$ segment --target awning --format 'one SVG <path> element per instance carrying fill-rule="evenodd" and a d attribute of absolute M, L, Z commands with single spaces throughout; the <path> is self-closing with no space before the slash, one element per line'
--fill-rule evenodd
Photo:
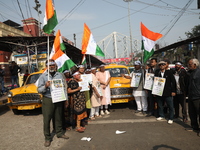
<path fill-rule="evenodd" d="M 47 51 L 47 37 L 45 36 L 41 37 L 0 37 L 0 50 L 3 51 L 11 52 L 16 51 L 21 48 L 26 50 L 29 49 L 30 49 L 32 53 L 35 49 L 35 47 L 37 47 L 37 51 Z M 67 43 L 65 43 L 66 49 L 66 53 L 71 60 L 78 65 L 80 64 L 82 59 L 82 55 L 81 50 Z M 86 59 L 88 63 L 90 59 L 91 61 L 91 66 L 98 66 L 104 63 L 97 58 L 97 57 L 90 55 L 86 55 Z M 50 47 L 50 51 L 53 44 L 55 36 L 50 36 L 49 39 Z"/>

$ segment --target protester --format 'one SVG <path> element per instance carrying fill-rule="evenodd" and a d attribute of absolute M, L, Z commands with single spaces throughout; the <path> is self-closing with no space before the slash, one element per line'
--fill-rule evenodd
<path fill-rule="evenodd" d="M 200 122 L 200 76 L 199 61 L 196 59 L 190 59 L 188 63 L 188 67 L 191 72 L 189 80 L 189 86 L 188 90 L 189 94 L 188 93 L 189 102 L 188 100 L 189 111 L 189 115 L 191 122 L 191 126 L 193 129 L 193 131 L 198 132 L 199 135 L 200 130 L 200 126 L 199 128 Z"/>
<path fill-rule="evenodd" d="M 149 68 L 151 68 L 151 65 L 148 63 L 146 64 L 144 70 L 145 68 L 145 72 L 148 72 Z"/>
<path fill-rule="evenodd" d="M 67 82 L 72 78 L 70 74 L 70 71 L 69 70 L 65 70 L 63 73 L 66 79 L 66 83 Z"/>
<path fill-rule="evenodd" d="M 103 96 L 102 95 L 101 102 L 101 108 L 100 115 L 109 114 L 111 113 L 108 110 L 108 105 L 112 104 L 111 103 L 110 90 L 110 85 L 109 85 L 111 78 L 109 71 L 106 71 L 105 68 L 105 64 L 104 66 L 103 64 L 99 66 L 99 70 L 100 71 L 96 72 L 96 76 L 99 81 L 101 85 L 101 88 Z M 104 110 L 105 108 L 105 112 Z"/>
<path fill-rule="evenodd" d="M 185 69 L 182 68 L 182 63 L 180 62 L 176 62 L 175 65 L 175 70 L 174 75 L 176 82 L 176 88 L 177 86 L 176 94 L 173 98 L 174 103 L 175 113 L 174 118 L 178 118 L 179 116 L 179 104 L 181 105 L 182 109 L 183 122 L 187 122 L 188 119 L 187 118 L 186 101 L 186 92 L 188 81 L 188 75 Z"/>
<path fill-rule="evenodd" d="M 170 61 L 167 59 L 164 60 L 166 64 L 165 66 L 165 70 L 171 70 L 170 66 L 169 68 Z"/>
<path fill-rule="evenodd" d="M 155 97 L 153 95 L 151 90 L 148 90 L 148 97 L 149 103 L 148 101 L 149 105 L 148 103 L 148 109 L 149 111 L 148 116 L 157 116 L 157 105 Z M 157 59 L 155 58 L 151 58 L 150 63 L 150 68 L 148 69 L 148 73 L 150 73 L 155 74 L 155 70 L 159 69 L 158 68 L 157 63 Z"/>
<path fill-rule="evenodd" d="M 63 102 L 59 102 L 55 103 L 52 102 L 51 87 L 51 81 L 54 79 L 62 79 L 63 84 L 64 83 L 66 82 L 65 79 L 61 73 L 57 72 L 56 68 L 56 64 L 54 60 L 50 59 L 48 63 L 48 61 L 46 61 L 46 67 L 50 68 L 49 69 L 49 71 L 48 70 L 42 74 L 39 78 L 38 87 L 38 92 L 42 94 L 43 94 L 42 109 L 43 116 L 44 130 L 45 141 L 44 145 L 45 147 L 49 147 L 51 143 L 52 139 L 50 131 L 50 124 L 51 120 L 53 121 L 54 129 L 58 138 L 69 139 L 69 137 L 64 134 L 64 131 L 62 127 L 62 118 L 63 106 Z"/>
<path fill-rule="evenodd" d="M 12 88 L 11 86 L 12 90 L 15 86 L 14 85 L 16 84 L 18 88 L 19 86 L 20 88 L 19 83 L 18 73 L 21 72 L 21 68 L 17 65 L 15 61 L 12 61 L 11 64 L 10 68 L 9 66 L 11 76 Z"/>
<path fill-rule="evenodd" d="M 27 78 L 30 74 L 28 73 L 28 69 L 26 69 L 26 71 L 23 77 L 23 82 L 22 87 L 25 83 Z"/>
<path fill-rule="evenodd" d="M 136 109 L 135 113 L 144 113 L 142 114 L 147 115 L 147 106 L 148 108 L 147 99 L 147 91 L 143 89 L 144 83 L 143 84 L 144 73 L 144 69 L 141 68 L 141 63 L 140 61 L 136 61 L 134 62 L 135 70 L 129 75 L 131 76 L 128 76 L 124 74 L 123 76 L 126 78 L 130 79 L 135 78 L 134 73 L 139 73 L 141 74 L 139 83 L 138 87 L 134 87 L 133 90 L 133 95 L 135 98 L 135 99 L 137 106 L 137 111 Z"/>
<path fill-rule="evenodd" d="M 3 95 L 5 91 L 4 84 L 4 78 L 5 72 L 2 66 L 1 65 L 0 72 L 0 80 L 1 88 L 1 92 Z"/>
<path fill-rule="evenodd" d="M 91 108 L 91 103 L 90 94 L 90 90 L 84 92 L 85 94 L 86 101 L 87 115 L 87 119 L 86 117 L 83 121 L 82 119 L 82 126 L 84 126 L 88 124 L 88 119 L 90 118 L 88 118 L 90 114 Z M 80 76 L 85 75 L 85 70 L 86 72 L 84 65 L 79 65 L 78 67 L 78 71 L 80 74 Z"/>
<path fill-rule="evenodd" d="M 91 98 L 91 104 L 92 106 L 90 114 L 90 118 L 91 120 L 95 120 L 95 118 L 98 118 L 102 116 L 100 115 L 99 114 L 99 107 L 101 106 L 101 102 L 100 100 L 101 96 L 102 92 L 101 94 L 101 89 L 99 89 L 100 87 L 100 83 L 96 77 L 95 75 L 96 73 L 96 68 L 92 67 L 94 68 L 91 68 L 92 76 L 92 90 L 93 90 Z"/>
<path fill-rule="evenodd" d="M 69 130 L 71 130 L 71 126 L 74 130 L 75 126 L 75 116 L 73 112 L 73 104 L 71 94 L 68 93 L 68 99 L 70 100 L 66 101 L 65 100 L 64 109 L 63 124 L 64 129 Z M 66 83 L 68 83 L 72 78 L 69 70 L 65 70 L 63 73 L 66 79 Z"/>
<path fill-rule="evenodd" d="M 73 111 L 76 116 L 76 131 L 80 133 L 84 132 L 85 129 L 86 128 L 81 126 L 81 121 L 86 118 L 87 118 L 86 106 L 86 102 L 85 93 L 80 91 L 82 88 L 83 87 L 80 87 L 78 82 L 82 81 L 80 77 L 80 73 L 79 72 L 75 72 L 73 75 L 73 77 L 68 83 L 68 88 L 67 90 L 69 94 L 71 94 L 73 105 Z"/>
<path fill-rule="evenodd" d="M 174 111 L 173 102 L 173 96 L 177 95 L 176 94 L 176 82 L 174 77 L 172 71 L 168 70 L 166 70 L 166 62 L 164 61 L 160 61 L 158 64 L 160 69 L 156 70 L 155 73 L 155 77 L 158 77 L 165 78 L 166 81 L 165 82 L 164 88 L 162 96 L 156 96 L 157 101 L 158 105 L 159 118 L 158 116 L 157 121 L 162 120 L 165 118 L 163 107 L 163 103 L 166 103 L 169 108 L 169 115 L 168 124 L 172 124 L 173 122 Z"/>

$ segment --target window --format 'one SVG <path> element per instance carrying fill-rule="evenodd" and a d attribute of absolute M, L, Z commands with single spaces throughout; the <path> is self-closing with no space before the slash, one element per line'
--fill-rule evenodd
<path fill-rule="evenodd" d="M 127 69 L 125 68 L 108 68 L 110 69 L 105 69 L 108 70 L 110 73 L 111 77 L 120 77 L 122 73 L 123 74 L 129 74 Z"/>
<path fill-rule="evenodd" d="M 36 82 L 41 74 L 34 74 L 29 76 L 27 81 L 26 84 L 29 84 L 36 83 Z"/>

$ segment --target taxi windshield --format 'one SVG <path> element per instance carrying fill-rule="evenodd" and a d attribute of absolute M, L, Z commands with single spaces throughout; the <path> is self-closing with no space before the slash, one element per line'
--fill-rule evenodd
<path fill-rule="evenodd" d="M 29 84 L 36 83 L 36 82 L 41 74 L 42 73 L 38 74 L 34 74 L 29 76 L 26 82 L 26 84 Z"/>
<path fill-rule="evenodd" d="M 105 69 L 108 70 L 110 73 L 111 77 L 120 77 L 122 73 L 123 74 L 129 74 L 128 70 L 125 68 L 107 68 L 109 69 Z"/>

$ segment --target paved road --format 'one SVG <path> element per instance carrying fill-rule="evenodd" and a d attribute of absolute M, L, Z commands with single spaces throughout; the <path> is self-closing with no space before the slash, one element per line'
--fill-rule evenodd
<path fill-rule="evenodd" d="M 163 121 L 159 122 L 153 117 L 147 117 L 140 115 L 135 115 L 134 112 L 133 107 L 129 107 L 130 105 L 126 104 L 120 105 L 114 105 L 110 108 L 111 114 L 95 120 L 90 122 L 85 132 L 83 133 L 79 133 L 72 130 L 66 133 L 70 138 L 69 140 L 59 139 L 55 136 L 54 136 L 52 144 L 49 148 L 45 148 L 43 145 L 44 141 L 42 129 L 42 116 L 40 111 L 26 111 L 19 115 L 14 115 L 11 110 L 0 114 L 0 134 L 1 132 L 0 141 L 0 149 L 5 150 L 31 150 L 29 149 L 38 150 L 48 149 L 50 150 L 109 150 L 162 150 L 168 149 L 173 150 L 198 150 L 200 147 L 200 137 L 197 136 L 195 132 L 190 132 L 185 130 L 185 128 L 190 126 L 181 122 L 181 120 L 175 120 L 175 123 L 171 125 L 167 124 L 167 121 Z M 93 139 L 90 141 L 81 141 L 81 137 L 90 137 Z M 116 135 L 116 130 L 122 131 L 126 131 L 125 133 Z"/>

